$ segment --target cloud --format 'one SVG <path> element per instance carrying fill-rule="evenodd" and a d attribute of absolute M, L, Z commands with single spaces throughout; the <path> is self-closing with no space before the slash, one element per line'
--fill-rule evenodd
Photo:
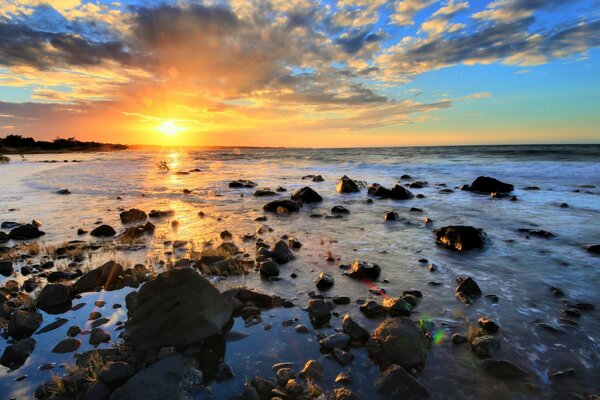
<path fill-rule="evenodd" d="M 474 19 L 489 20 L 504 22 L 510 22 L 531 17 L 536 10 L 547 8 L 555 8 L 569 3 L 576 0 L 563 0 L 555 2 L 546 0 L 497 0 L 488 4 L 485 10 L 472 15 Z"/>
<path fill-rule="evenodd" d="M 396 4 L 395 11 L 390 17 L 392 22 L 397 25 L 402 26 L 407 26 L 414 25 L 413 17 L 420 11 L 435 3 L 438 0 L 401 0 Z"/>

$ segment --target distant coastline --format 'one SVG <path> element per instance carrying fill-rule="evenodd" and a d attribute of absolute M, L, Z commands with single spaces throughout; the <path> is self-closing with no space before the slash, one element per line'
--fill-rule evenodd
<path fill-rule="evenodd" d="M 128 150 L 128 146 L 120 144 L 102 143 L 93 141 L 89 142 L 76 140 L 75 138 L 57 138 L 51 141 L 37 141 L 30 137 L 24 137 L 20 135 L 8 135 L 0 140 L 0 154 L 6 154 L 10 155 L 21 154 L 41 154 L 60 153 L 83 152 L 112 151 Z"/>

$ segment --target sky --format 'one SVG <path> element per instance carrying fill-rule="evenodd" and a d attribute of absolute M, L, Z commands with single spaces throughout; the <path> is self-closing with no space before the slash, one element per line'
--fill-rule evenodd
<path fill-rule="evenodd" d="M 261 146 L 328 147 L 530 143 L 600 143 L 600 0 L 292 0 L 168 1 L 0 0 L 0 135 L 19 134 L 45 140 L 59 136 L 106 142 L 171 146 Z"/>

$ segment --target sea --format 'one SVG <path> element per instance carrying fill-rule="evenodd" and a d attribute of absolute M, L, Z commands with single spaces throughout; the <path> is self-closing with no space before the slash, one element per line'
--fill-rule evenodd
<path fill-rule="evenodd" d="M 160 148 L 116 152 L 12 155 L 10 164 L 0 165 L 0 221 L 39 222 L 46 234 L 37 240 L 43 248 L 74 240 L 97 241 L 88 235 L 77 235 L 79 227 L 89 231 L 102 222 L 122 231 L 119 212 L 132 208 L 175 211 L 173 216 L 156 221 L 156 233 L 134 249 L 97 250 L 84 261 L 91 268 L 111 259 L 127 264 L 143 263 L 159 273 L 194 250 L 221 242 L 220 233 L 228 229 L 239 248 L 253 256 L 255 242 L 242 239 L 265 225 L 271 229 L 259 235 L 270 244 L 286 234 L 302 242 L 294 260 L 282 266 L 279 281 L 262 280 L 256 270 L 241 276 L 209 277 L 221 291 L 239 284 L 292 300 L 296 307 L 262 311 L 262 323 L 248 327 L 238 318 L 222 355 L 234 377 L 211 381 L 194 396 L 199 399 L 227 399 L 242 392 L 246 381 L 255 376 L 274 378 L 272 363 L 293 362 L 298 372 L 309 359 L 317 359 L 325 365 L 326 376 L 320 385 L 326 394 L 342 384 L 333 383 L 339 371 L 351 372 L 354 381 L 347 386 L 361 398 L 387 398 L 372 388 L 379 371 L 369 358 L 367 348 L 353 348 L 354 362 L 344 367 L 319 350 L 319 336 L 340 330 L 342 316 L 348 313 L 372 332 L 381 321 L 364 317 L 356 302 L 399 296 L 406 290 L 419 290 L 423 295 L 410 318 L 432 321 L 436 331 L 424 368 L 415 376 L 434 399 L 478 399 L 581 398 L 600 393 L 600 256 L 587 251 L 583 246 L 600 243 L 600 145 L 522 145 L 514 146 L 472 146 L 327 149 L 216 149 Z M 112 342 L 99 347 L 118 345 L 121 324 L 127 317 L 124 298 L 132 289 L 85 294 L 74 302 L 86 305 L 58 316 L 43 313 L 43 326 L 61 317 L 70 321 L 52 332 L 32 335 L 38 343 L 24 366 L 12 371 L 0 365 L 0 398 L 32 398 L 35 388 L 54 374 L 63 375 L 74 361 L 74 353 L 56 354 L 50 351 L 72 325 L 89 328 L 88 313 L 98 311 L 111 320 L 105 327 L 111 334 Z M 450 340 L 453 333 L 469 334 L 483 315 L 498 323 L 501 348 L 494 358 L 510 361 L 529 372 L 528 379 L 501 380 L 484 372 L 468 344 L 456 345 Z M 484 229 L 490 239 L 487 249 L 459 253 L 437 245 L 433 230 L 446 225 L 469 225 Z M 337 306 L 330 328 L 312 327 L 305 309 L 312 291 L 328 296 L 350 296 L 351 304 Z M 299 213 L 284 215 L 265 213 L 262 205 L 275 198 L 285 198 L 306 185 L 321 194 L 323 202 L 304 205 Z M 515 185 L 516 201 L 460 190 L 479 176 L 490 176 Z M 358 260 L 377 263 L 383 274 L 372 286 L 345 277 L 338 266 Z M 422 188 L 408 188 L 416 197 L 401 201 L 371 198 L 365 186 L 375 182 L 387 187 L 420 181 Z M 455 298 L 456 277 L 474 278 L 485 295 L 497 295 L 497 303 L 484 296 L 467 306 Z M 359 193 L 341 194 L 335 191 L 338 180 L 344 174 L 364 186 Z M 566 303 L 591 303 L 595 308 L 576 317 L 562 313 Z M 319 293 L 314 283 L 321 272 L 330 273 L 336 281 L 332 289 Z M 253 180 L 256 188 L 230 189 L 228 182 L 239 179 Z M 257 188 L 287 189 L 272 197 L 254 197 Z M 331 209 L 339 204 L 351 212 L 340 218 L 332 218 Z M 24 278 L 17 272 L 10 277 L 0 277 L 0 285 L 12 279 L 22 284 Z M 553 235 L 546 238 L 531 235 L 524 230 L 545 230 Z M 401 219 L 384 222 L 384 214 L 396 210 Z M 176 240 L 188 241 L 188 246 L 175 251 L 170 244 Z M 0 352 L 12 340 L 5 334 L 0 339 Z M 296 332 L 297 323 L 309 327 L 309 335 Z M 301 178 L 308 175 L 322 175 L 322 183 Z M 79 352 L 92 349 L 84 335 Z M 557 327 L 557 333 L 540 328 L 540 322 Z M 57 268 L 66 268 L 67 260 L 56 260 Z M 557 298 L 551 288 L 559 288 L 565 295 Z M 94 306 L 97 300 L 107 301 L 104 307 Z M 70 196 L 55 193 L 68 188 Z M 47 362 L 54 368 L 39 370 Z M 254 221 L 265 214 L 267 221 Z"/>

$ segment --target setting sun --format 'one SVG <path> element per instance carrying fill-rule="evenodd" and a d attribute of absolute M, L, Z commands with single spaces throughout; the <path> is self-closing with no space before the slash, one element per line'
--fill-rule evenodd
<path fill-rule="evenodd" d="M 173 120 L 168 120 L 163 122 L 158 126 L 158 130 L 168 136 L 174 136 L 178 133 L 183 129 L 176 124 Z"/>

